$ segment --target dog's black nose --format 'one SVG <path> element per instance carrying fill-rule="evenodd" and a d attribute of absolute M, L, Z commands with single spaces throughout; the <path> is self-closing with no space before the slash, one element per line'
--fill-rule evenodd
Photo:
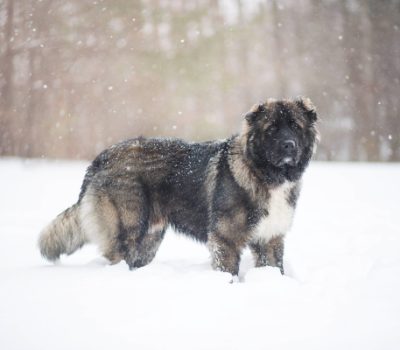
<path fill-rule="evenodd" d="M 291 152 L 295 150 L 296 146 L 296 144 L 294 140 L 285 140 L 287 141 L 283 141 L 282 148 L 287 152 Z"/>

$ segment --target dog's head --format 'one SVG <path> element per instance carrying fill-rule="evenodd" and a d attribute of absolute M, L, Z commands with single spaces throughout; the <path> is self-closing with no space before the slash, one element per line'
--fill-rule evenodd
<path fill-rule="evenodd" d="M 316 127 L 317 117 L 315 108 L 311 101 L 307 98 L 300 98 L 296 100 L 270 100 L 263 104 L 259 104 L 253 107 L 245 116 L 246 152 L 258 167 L 263 167 L 272 166 L 279 169 L 286 170 L 295 169 L 304 170 L 313 153 L 318 135 Z"/>

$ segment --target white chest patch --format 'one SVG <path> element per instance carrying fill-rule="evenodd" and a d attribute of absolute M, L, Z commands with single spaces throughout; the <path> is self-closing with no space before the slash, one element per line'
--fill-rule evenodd
<path fill-rule="evenodd" d="M 271 191 L 267 206 L 268 215 L 262 218 L 254 229 L 253 234 L 254 239 L 259 239 L 268 241 L 273 237 L 279 235 L 285 235 L 289 230 L 292 223 L 294 212 L 294 208 L 290 206 L 287 200 L 291 189 L 293 188 L 295 184 L 291 182 L 285 182 L 285 183 Z"/>

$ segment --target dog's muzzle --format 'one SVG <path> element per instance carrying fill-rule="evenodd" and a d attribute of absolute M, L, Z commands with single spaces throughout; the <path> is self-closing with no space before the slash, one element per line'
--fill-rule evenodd
<path fill-rule="evenodd" d="M 279 162 L 279 166 L 288 165 L 294 166 L 297 162 L 297 146 L 295 141 L 290 139 L 288 140 L 282 141 L 280 145 L 280 152 L 282 156 L 280 161 Z"/>

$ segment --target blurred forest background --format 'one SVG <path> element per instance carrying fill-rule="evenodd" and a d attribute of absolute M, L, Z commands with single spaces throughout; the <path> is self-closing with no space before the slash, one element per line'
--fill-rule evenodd
<path fill-rule="evenodd" d="M 304 94 L 312 99 L 322 119 L 320 130 L 323 137 L 316 158 L 323 160 L 400 161 L 400 0 L 171 0 L 0 0 L 0 154 L 25 157 L 90 158 L 106 147 L 122 139 L 139 135 L 177 137 L 193 140 L 224 138 L 239 130 L 242 117 L 252 105 L 269 97 L 294 97 Z"/>

